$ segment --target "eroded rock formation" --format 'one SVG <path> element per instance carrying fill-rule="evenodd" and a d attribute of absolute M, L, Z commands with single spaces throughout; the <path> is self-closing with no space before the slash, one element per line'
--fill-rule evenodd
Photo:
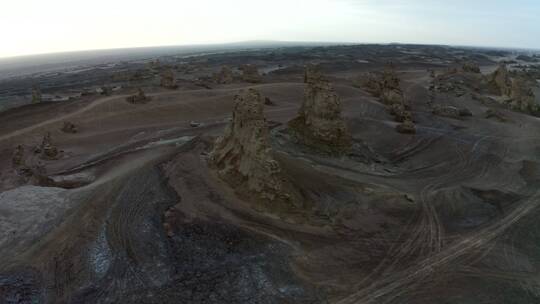
<path fill-rule="evenodd" d="M 42 157 L 50 159 L 55 159 L 57 158 L 59 153 L 57 147 L 53 144 L 50 132 L 47 132 L 45 136 L 43 138 L 42 142 L 40 146 L 40 151 L 42 155 Z"/>
<path fill-rule="evenodd" d="M 487 88 L 484 76 L 480 72 L 479 68 L 475 63 L 463 63 L 462 69 L 450 69 L 437 75 L 433 80 L 430 86 L 430 91 L 437 93 L 441 93 L 445 95 L 453 95 L 456 97 L 460 97 L 473 92 L 478 93 Z"/>
<path fill-rule="evenodd" d="M 488 119 L 492 119 L 492 118 L 497 120 L 500 122 L 507 122 L 508 120 L 508 119 L 505 114 L 504 115 L 501 111 L 493 109 L 487 109 L 485 113 L 485 118 Z"/>
<path fill-rule="evenodd" d="M 269 97 L 265 97 L 264 100 L 264 104 L 268 106 L 274 106 L 275 104 Z"/>
<path fill-rule="evenodd" d="M 411 112 L 406 110 L 405 106 L 402 104 L 398 104 L 396 103 L 389 107 L 390 111 L 390 115 L 391 113 L 394 117 L 394 120 L 398 122 L 403 122 L 407 120 L 413 121 L 412 114 Z"/>
<path fill-rule="evenodd" d="M 38 86 L 34 86 L 32 89 L 32 103 L 40 103 L 42 100 L 42 95 L 40 90 Z"/>
<path fill-rule="evenodd" d="M 511 95 L 512 86 L 512 82 L 506 65 L 503 64 L 498 67 L 498 69 L 489 76 L 489 82 L 495 89 L 499 95 L 507 96 Z"/>
<path fill-rule="evenodd" d="M 25 151 L 24 146 L 20 145 L 18 145 L 15 149 L 12 159 L 12 161 L 13 165 L 18 166 L 23 165 L 24 163 L 24 157 Z"/>
<path fill-rule="evenodd" d="M 405 101 L 403 92 L 401 89 L 400 80 L 395 71 L 394 67 L 390 65 L 384 71 L 382 77 L 380 97 L 382 102 L 388 105 L 397 104 L 401 104 L 405 105 Z"/>
<path fill-rule="evenodd" d="M 469 61 L 464 63 L 463 62 L 462 69 L 463 71 L 469 73 L 481 73 L 479 65 L 474 62 Z"/>
<path fill-rule="evenodd" d="M 320 68 L 320 66 L 313 64 L 309 64 L 305 66 L 304 77 L 304 83 L 310 84 L 309 83 L 327 82 L 328 80 L 324 77 Z"/>
<path fill-rule="evenodd" d="M 473 116 L 473 113 L 467 108 L 460 108 L 459 111 L 459 115 L 462 117 L 468 117 Z"/>
<path fill-rule="evenodd" d="M 102 87 L 97 90 L 99 94 L 106 96 L 110 96 L 112 93 L 112 88 L 108 86 L 104 86 Z"/>
<path fill-rule="evenodd" d="M 407 120 L 402 123 L 397 125 L 396 128 L 396 129 L 399 133 L 408 134 L 412 134 L 416 133 L 416 128 L 414 123 L 410 120 Z"/>
<path fill-rule="evenodd" d="M 383 72 L 378 74 L 374 73 L 370 73 L 366 78 L 364 85 L 369 92 L 380 99 L 381 102 L 387 105 L 391 106 L 394 104 L 401 104 L 406 107 L 408 106 L 405 100 L 403 92 L 401 88 L 401 83 L 400 79 L 397 74 L 393 65 L 388 65 Z"/>
<path fill-rule="evenodd" d="M 469 109 L 463 108 L 458 108 L 453 106 L 447 105 L 435 105 L 433 108 L 432 113 L 435 115 L 452 118 L 458 119 L 462 117 L 468 116 L 472 116 L 472 114 Z"/>
<path fill-rule="evenodd" d="M 193 81 L 193 84 L 199 87 L 200 87 L 211 90 L 213 88 L 209 85 L 212 81 L 210 77 L 199 77 Z"/>
<path fill-rule="evenodd" d="M 535 101 L 535 97 L 536 98 L 531 86 L 525 79 L 519 77 L 512 79 L 511 94 L 510 93 L 511 101 L 510 105 L 512 109 L 524 111 L 538 111 L 538 106 Z"/>
<path fill-rule="evenodd" d="M 219 84 L 228 84 L 233 83 L 234 79 L 234 75 L 232 69 L 227 66 L 223 66 L 219 72 L 214 74 L 214 81 Z"/>
<path fill-rule="evenodd" d="M 280 164 L 273 158 L 269 138 L 269 131 L 266 120 L 263 114 L 264 105 L 262 96 L 254 89 L 248 89 L 235 97 L 235 103 L 232 120 L 226 129 L 224 135 L 217 139 L 213 150 L 210 155 L 209 162 L 211 166 L 217 168 L 219 176 L 237 190 L 245 190 L 264 202 L 271 202 L 288 200 L 289 196 L 283 188 Z"/>
<path fill-rule="evenodd" d="M 413 116 L 410 110 L 410 105 L 406 100 L 403 92 L 401 88 L 401 81 L 396 72 L 394 66 L 391 62 L 382 73 L 371 73 L 367 78 L 365 85 L 366 88 L 370 93 L 379 98 L 380 101 L 386 105 L 389 112 L 393 116 L 395 121 L 401 123 L 395 127 L 398 132 L 410 134 L 416 132 Z M 435 77 L 435 73 L 431 70 L 432 77 Z"/>
<path fill-rule="evenodd" d="M 242 70 L 242 80 L 246 82 L 253 83 L 258 83 L 262 82 L 262 77 L 259 73 L 258 69 L 255 65 L 249 64 L 245 64 L 247 65 L 243 65 L 240 69 Z"/>
<path fill-rule="evenodd" d="M 161 74 L 161 77 L 160 86 L 164 88 L 171 89 L 177 89 L 178 85 L 176 83 L 176 76 L 173 70 L 171 69 L 166 69 L 168 70 L 164 70 Z"/>
<path fill-rule="evenodd" d="M 73 174 L 68 175 L 46 176 L 46 175 L 42 177 L 42 184 L 54 187 L 58 187 L 66 189 L 78 188 L 89 184 L 95 181 L 95 176 L 90 173 L 86 172 L 80 172 Z"/>
<path fill-rule="evenodd" d="M 78 131 L 77 125 L 76 127 L 72 122 L 66 121 L 65 121 L 61 130 L 62 132 L 67 133 L 77 133 Z"/>
<path fill-rule="evenodd" d="M 488 76 L 488 81 L 492 89 L 499 95 L 505 98 L 500 101 L 504 103 L 514 110 L 517 110 L 527 112 L 538 112 L 539 106 L 536 102 L 536 97 L 532 88 L 533 85 L 536 85 L 535 81 L 530 81 L 521 76 L 511 77 L 510 73 L 504 64 L 499 66 L 495 72 Z"/>
<path fill-rule="evenodd" d="M 135 104 L 144 103 L 146 103 L 150 101 L 151 99 L 150 97 L 146 96 L 144 91 L 140 88 L 137 90 L 137 94 L 127 97 L 126 100 L 127 102 Z"/>
<path fill-rule="evenodd" d="M 326 152 L 342 152 L 351 147 L 351 136 L 341 115 L 341 103 L 339 97 L 329 82 L 324 78 L 316 67 L 312 66 L 307 66 L 305 74 L 306 87 L 304 94 L 304 100 L 297 117 L 288 124 L 295 132 L 300 140 L 306 144 Z"/>

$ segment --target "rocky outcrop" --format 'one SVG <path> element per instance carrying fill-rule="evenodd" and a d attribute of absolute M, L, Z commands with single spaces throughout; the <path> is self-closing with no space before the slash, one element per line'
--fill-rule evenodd
<path fill-rule="evenodd" d="M 540 109 L 538 104 L 536 104 L 536 97 L 532 88 L 536 84 L 535 80 L 531 81 L 521 76 L 511 77 L 510 73 L 504 64 L 501 64 L 495 72 L 488 76 L 488 82 L 491 88 L 499 95 L 504 98 L 499 101 L 510 107 L 511 109 L 526 112 L 538 112 Z"/>
<path fill-rule="evenodd" d="M 164 70 L 161 74 L 160 86 L 167 89 L 176 89 L 179 87 L 176 83 L 176 76 L 173 70 L 171 69 L 166 69 L 168 70 Z"/>
<path fill-rule="evenodd" d="M 48 132 L 43 138 L 42 143 L 41 143 L 39 152 L 40 152 L 43 158 L 51 159 L 55 159 L 58 157 L 59 153 L 57 147 L 53 144 L 50 132 Z"/>
<path fill-rule="evenodd" d="M 223 66 L 219 72 L 214 74 L 213 77 L 215 82 L 219 84 L 229 84 L 234 82 L 234 75 L 232 69 L 227 66 Z"/>
<path fill-rule="evenodd" d="M 150 97 L 146 96 L 144 91 L 143 90 L 139 88 L 137 91 L 137 94 L 130 96 L 129 95 L 126 99 L 127 102 L 134 104 L 140 104 L 149 102 L 151 99 Z"/>
<path fill-rule="evenodd" d="M 386 105 L 388 110 L 393 117 L 395 121 L 400 123 L 396 129 L 402 133 L 414 133 L 415 131 L 413 116 L 410 110 L 410 106 L 406 101 L 401 86 L 401 81 L 397 74 L 393 65 L 389 64 L 381 74 L 372 74 L 367 78 L 366 87 L 369 92 L 380 99 L 380 101 Z"/>
<path fill-rule="evenodd" d="M 324 77 L 320 68 L 320 66 L 313 64 L 309 64 L 305 66 L 304 75 L 304 83 L 314 83 L 327 82 L 328 80 Z"/>
<path fill-rule="evenodd" d="M 213 88 L 209 84 L 213 81 L 209 78 L 211 77 L 199 77 L 193 81 L 193 84 L 199 87 L 209 90 Z"/>
<path fill-rule="evenodd" d="M 507 119 L 506 115 L 499 111 L 494 109 L 487 109 L 485 113 L 485 118 L 488 119 L 495 119 L 499 121 L 500 122 L 506 122 L 508 121 L 508 117 Z"/>
<path fill-rule="evenodd" d="M 506 65 L 503 64 L 498 67 L 498 69 L 490 75 L 488 81 L 499 95 L 506 96 L 510 96 L 512 88 L 512 82 Z"/>
<path fill-rule="evenodd" d="M 408 108 L 408 105 L 405 100 L 403 92 L 401 88 L 401 83 L 400 79 L 397 74 L 393 65 L 388 65 L 382 73 L 379 74 L 373 73 L 368 74 L 364 83 L 365 88 L 372 94 L 380 99 L 381 102 L 387 105 L 391 106 L 395 104 L 401 104 Z"/>
<path fill-rule="evenodd" d="M 85 172 L 80 172 L 73 174 L 69 175 L 65 175 L 49 176 L 45 178 L 44 184 L 51 187 L 57 187 L 67 189 L 78 188 L 89 184 L 96 180 L 93 174 Z"/>
<path fill-rule="evenodd" d="M 451 118 L 458 119 L 462 117 L 468 116 L 472 116 L 472 114 L 469 109 L 463 108 L 458 108 L 453 106 L 447 105 L 435 105 L 433 108 L 432 113 L 435 115 Z"/>
<path fill-rule="evenodd" d="M 396 131 L 400 133 L 407 134 L 415 134 L 416 132 L 416 128 L 414 123 L 410 120 L 407 120 L 402 123 L 397 125 L 396 127 Z"/>
<path fill-rule="evenodd" d="M 32 103 L 40 103 L 42 100 L 42 95 L 40 90 L 39 87 L 35 86 L 32 89 Z"/>
<path fill-rule="evenodd" d="M 459 111 L 459 115 L 462 117 L 469 117 L 473 116 L 473 113 L 467 108 L 460 108 Z"/>
<path fill-rule="evenodd" d="M 24 146 L 20 145 L 18 145 L 15 149 L 14 153 L 12 157 L 12 161 L 13 165 L 18 166 L 20 166 L 24 164 L 24 157 L 25 151 Z"/>
<path fill-rule="evenodd" d="M 358 87 L 362 88 L 362 87 L 371 94 L 375 96 L 376 97 L 380 97 L 381 89 L 381 75 L 378 74 L 373 72 L 368 72 L 370 73 L 365 73 L 359 76 L 356 82 L 355 86 Z"/>
<path fill-rule="evenodd" d="M 275 104 L 269 97 L 265 97 L 264 100 L 264 104 L 268 106 L 274 106 Z"/>
<path fill-rule="evenodd" d="M 465 63 L 461 69 L 451 68 L 439 74 L 435 77 L 430 85 L 430 91 L 436 93 L 441 93 L 445 95 L 453 95 L 456 97 L 461 97 L 469 93 L 479 93 L 487 88 L 487 83 L 484 76 L 478 71 L 480 71 L 474 63 Z"/>
<path fill-rule="evenodd" d="M 462 68 L 463 71 L 469 73 L 481 73 L 479 65 L 474 62 L 472 62 L 468 61 L 468 62 L 463 63 Z"/>
<path fill-rule="evenodd" d="M 382 76 L 381 89 L 380 97 L 382 102 L 388 105 L 399 104 L 406 105 L 403 92 L 401 88 L 400 80 L 395 71 L 394 66 L 388 66 L 384 71 Z"/>
<path fill-rule="evenodd" d="M 110 96 L 112 93 L 112 88 L 108 86 L 104 86 L 102 87 L 97 89 L 96 92 L 99 94 L 106 96 Z"/>
<path fill-rule="evenodd" d="M 241 65 L 240 69 L 242 72 L 242 80 L 249 83 L 261 83 L 262 81 L 262 77 L 259 73 L 258 69 L 255 65 L 249 64 L 247 64 L 242 66 Z"/>
<path fill-rule="evenodd" d="M 62 132 L 67 133 L 71 133 L 73 134 L 78 132 L 78 129 L 76 125 L 71 122 L 67 121 L 65 121 L 61 130 Z"/>
<path fill-rule="evenodd" d="M 264 202 L 286 201 L 290 198 L 284 189 L 280 165 L 273 157 L 269 139 L 269 130 L 263 112 L 264 107 L 262 97 L 255 89 L 248 89 L 235 97 L 235 103 L 232 120 L 226 129 L 224 135 L 218 138 L 210 155 L 209 162 L 211 166 L 216 168 L 219 176 L 234 188 L 241 192 L 246 191 L 248 195 L 253 195 Z"/>
<path fill-rule="evenodd" d="M 394 120 L 398 122 L 403 122 L 409 120 L 409 121 L 413 121 L 412 114 L 411 112 L 406 110 L 405 106 L 402 104 L 398 104 L 396 103 L 389 107 L 390 111 L 390 114 L 394 116 Z"/>
<path fill-rule="evenodd" d="M 381 95 L 381 99 L 384 103 L 388 105 L 399 104 L 405 104 L 405 102 L 404 97 L 402 92 L 398 90 L 386 89 L 382 91 Z"/>
<path fill-rule="evenodd" d="M 315 67 L 311 66 L 306 69 L 305 81 L 306 85 L 304 95 L 304 100 L 297 117 L 289 123 L 290 128 L 294 131 L 301 142 L 325 152 L 343 152 L 351 147 L 351 136 L 341 115 L 341 103 L 339 97 L 331 85 L 321 74 Z"/>
<path fill-rule="evenodd" d="M 538 106 L 535 101 L 536 98 L 531 86 L 525 79 L 517 77 L 512 80 L 511 92 L 510 97 L 511 97 L 511 101 L 510 105 L 512 109 L 523 111 L 538 111 Z"/>

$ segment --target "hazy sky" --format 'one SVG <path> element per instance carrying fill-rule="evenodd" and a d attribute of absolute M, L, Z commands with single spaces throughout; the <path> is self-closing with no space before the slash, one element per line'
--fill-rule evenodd
<path fill-rule="evenodd" d="M 0 57 L 64 51 L 130 47 L 230 42 L 252 40 L 322 41 L 333 42 L 402 42 L 540 48 L 540 0 L 301 0 L 90 0 L 2 0 L 0 7 Z"/>

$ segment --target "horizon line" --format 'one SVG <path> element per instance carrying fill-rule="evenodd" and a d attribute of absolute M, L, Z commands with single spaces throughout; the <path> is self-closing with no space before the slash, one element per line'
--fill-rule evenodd
<path fill-rule="evenodd" d="M 158 45 L 147 46 L 119 47 L 75 50 L 57 51 L 46 53 L 34 53 L 18 55 L 0 56 L 0 61 L 4 60 L 21 59 L 31 57 L 35 57 L 51 55 L 56 55 L 82 53 L 98 52 L 145 49 L 169 48 L 188 47 L 203 47 L 222 46 L 239 44 L 260 43 L 275 44 L 284 43 L 293 45 L 294 44 L 309 44 L 322 46 L 327 45 L 393 45 L 415 45 L 456 47 L 477 48 L 485 48 L 505 50 L 526 51 L 540 51 L 540 48 L 532 47 L 506 46 L 500 46 L 488 45 L 484 46 L 478 45 L 456 44 L 428 43 L 404 42 L 349 42 L 345 41 L 341 42 L 323 41 L 309 41 L 269 40 L 242 40 L 244 41 L 221 42 L 198 43 L 190 44 Z M 258 47 L 254 45 L 252 46 L 246 46 L 246 48 L 254 48 Z M 269 45 L 264 48 L 273 48 L 274 46 Z"/>

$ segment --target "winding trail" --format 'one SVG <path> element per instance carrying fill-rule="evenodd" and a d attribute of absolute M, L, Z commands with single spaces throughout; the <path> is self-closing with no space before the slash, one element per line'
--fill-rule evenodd
<path fill-rule="evenodd" d="M 89 104 L 75 111 L 65 115 L 50 119 L 44 121 L 22 129 L 14 131 L 4 135 L 0 136 L 0 142 L 7 140 L 13 137 L 21 135 L 54 123 L 57 123 L 70 118 L 74 117 L 94 108 L 109 101 L 127 97 L 129 95 L 118 95 L 97 99 L 93 101 Z"/>

